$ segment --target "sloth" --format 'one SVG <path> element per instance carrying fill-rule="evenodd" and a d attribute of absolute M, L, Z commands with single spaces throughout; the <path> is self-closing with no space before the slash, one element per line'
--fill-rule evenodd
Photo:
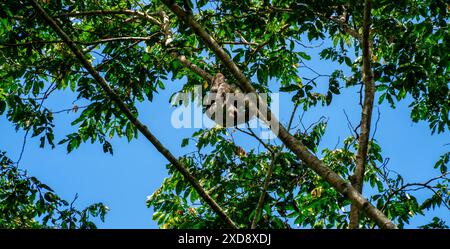
<path fill-rule="evenodd" d="M 206 115 L 217 124 L 223 127 L 233 127 L 250 121 L 256 116 L 257 108 L 253 103 L 257 103 L 257 99 L 256 94 L 245 94 L 240 91 L 237 88 L 233 87 L 226 83 L 224 75 L 222 73 L 218 73 L 213 77 L 210 91 L 205 99 Z"/>

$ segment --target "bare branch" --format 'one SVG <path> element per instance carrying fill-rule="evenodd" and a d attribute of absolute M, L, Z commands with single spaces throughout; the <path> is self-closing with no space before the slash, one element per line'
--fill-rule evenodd
<path fill-rule="evenodd" d="M 79 106 L 75 105 L 73 107 L 60 110 L 56 111 L 51 111 L 52 114 L 57 114 L 66 112 L 67 113 L 72 112 L 76 112 L 80 109 L 83 109 L 88 107 L 88 105 L 83 106 Z"/>
<path fill-rule="evenodd" d="M 377 106 L 377 121 L 376 119 L 374 130 L 372 136 L 372 140 L 374 139 L 377 131 L 379 122 L 380 120 L 381 114 L 379 106 Z"/>
<path fill-rule="evenodd" d="M 353 132 L 355 135 L 355 139 L 358 140 L 359 138 L 358 130 L 360 126 L 360 124 L 357 125 L 359 126 L 353 127 L 353 126 L 344 108 L 343 111 L 347 121 L 347 124 L 353 136 Z"/>

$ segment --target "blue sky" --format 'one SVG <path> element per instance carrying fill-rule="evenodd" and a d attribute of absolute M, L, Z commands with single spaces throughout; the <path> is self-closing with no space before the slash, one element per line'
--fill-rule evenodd
<path fill-rule="evenodd" d="M 80 208 L 95 202 L 104 202 L 111 210 L 106 217 L 105 223 L 99 223 L 99 228 L 157 228 L 156 223 L 151 220 L 152 210 L 145 206 L 146 197 L 159 187 L 167 173 L 165 166 L 167 162 L 143 136 L 129 143 L 125 138 L 112 138 L 114 155 L 104 154 L 100 144 L 82 144 L 79 149 L 67 154 L 65 145 L 50 149 L 40 149 L 38 139 L 29 137 L 20 167 L 50 186 L 63 198 L 70 200 L 78 193 L 79 197 L 76 203 Z M 409 117 L 408 98 L 399 103 L 395 109 L 390 108 L 386 102 L 379 106 L 381 114 L 376 137 L 383 150 L 383 157 L 390 157 L 389 168 L 402 174 L 408 182 L 422 182 L 440 173 L 432 168 L 440 155 L 449 150 L 448 133 L 431 135 L 426 122 L 413 123 Z M 196 129 L 175 129 L 170 124 L 171 114 L 174 109 L 169 103 L 169 98 L 173 92 L 181 89 L 184 80 L 172 82 L 168 81 L 165 90 L 156 95 L 153 102 L 139 104 L 140 118 L 167 148 L 176 156 L 192 151 L 192 147 L 180 148 L 181 139 L 190 136 Z M 342 94 L 333 99 L 332 106 L 311 108 L 303 117 L 303 123 L 307 126 L 324 115 L 328 120 L 328 127 L 320 148 L 334 147 L 338 141 L 342 142 L 350 133 L 343 110 L 349 115 L 351 121 L 356 124 L 360 117 L 359 97 L 357 88 L 344 89 Z M 23 132 L 16 132 L 3 115 L 0 119 L 0 149 L 7 151 L 9 156 L 14 160 L 18 158 L 23 140 Z M 70 122 L 76 118 L 78 114 L 70 113 L 55 114 L 55 133 L 57 142 L 71 132 L 76 131 L 76 127 L 71 127 Z M 67 92 L 55 92 L 45 105 L 54 111 L 73 107 L 74 94 Z M 415 217 L 409 227 L 416 227 L 425 223 L 437 215 L 450 222 L 448 210 L 442 209 L 428 213 L 426 218 Z M 313 59 L 307 64 L 323 74 L 330 73 L 339 66 L 333 63 L 320 61 L 314 54 Z M 280 94 L 280 121 L 287 123 L 292 107 L 289 95 Z M 236 142 L 245 148 L 253 147 L 255 142 L 248 137 L 238 136 Z M 318 81 L 320 89 L 327 85 L 327 78 Z M 421 192 L 417 194 L 420 201 L 429 193 Z M 306 75 L 310 73 L 306 69 L 299 74 Z M 294 122 L 303 114 L 300 110 Z M 377 118 L 376 108 L 373 120 Z"/>

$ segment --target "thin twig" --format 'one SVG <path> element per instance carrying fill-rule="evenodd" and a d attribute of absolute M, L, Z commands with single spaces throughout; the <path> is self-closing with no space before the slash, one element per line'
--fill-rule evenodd
<path fill-rule="evenodd" d="M 235 129 L 254 138 L 261 144 L 270 152 L 273 153 L 273 149 L 271 147 L 255 134 L 251 128 L 247 128 L 248 131 L 246 131 L 240 128 L 236 127 Z"/>
<path fill-rule="evenodd" d="M 379 106 L 377 106 L 377 119 L 375 123 L 374 130 L 372 135 L 372 139 L 370 140 L 374 140 L 378 127 L 378 124 L 380 120 L 381 115 Z"/>

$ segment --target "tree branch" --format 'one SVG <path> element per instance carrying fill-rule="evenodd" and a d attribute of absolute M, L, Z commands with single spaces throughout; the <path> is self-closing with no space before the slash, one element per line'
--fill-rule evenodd
<path fill-rule="evenodd" d="M 154 17 L 148 14 L 148 13 L 132 10 L 95 10 L 91 11 L 84 11 L 65 13 L 60 14 L 53 16 L 57 18 L 64 17 L 84 17 L 91 16 L 110 15 L 119 15 L 124 14 L 143 17 L 145 19 L 156 25 L 160 26 L 161 22 Z"/>
<path fill-rule="evenodd" d="M 272 159 L 271 164 L 270 164 L 264 181 L 262 190 L 257 204 L 251 226 L 251 229 L 256 229 L 257 224 L 259 220 L 259 216 L 260 216 L 264 205 L 265 197 L 267 193 L 267 190 L 269 186 L 271 177 L 272 176 L 274 167 L 275 167 L 276 161 L 281 151 L 280 152 L 272 153 Z"/>
<path fill-rule="evenodd" d="M 259 217 L 262 211 L 264 204 L 265 197 L 267 192 L 273 172 L 273 170 L 276 164 L 276 161 L 282 152 L 284 148 L 284 144 L 283 144 L 278 152 L 274 153 L 271 149 L 272 157 L 272 161 L 267 172 L 261 193 L 255 211 L 255 215 L 252 222 L 251 227 L 251 229 L 255 229 L 258 221 L 259 221 Z M 287 128 L 287 130 L 290 130 L 292 123 L 298 107 L 298 102 L 296 102 L 293 110 L 291 114 Z"/>
<path fill-rule="evenodd" d="M 381 210 L 385 210 L 387 206 L 390 202 L 393 196 L 402 191 L 416 191 L 425 188 L 427 188 L 433 191 L 433 187 L 429 185 L 432 182 L 437 180 L 444 179 L 449 172 L 447 172 L 449 171 L 445 172 L 441 175 L 430 179 L 423 183 L 411 183 L 405 184 L 402 186 L 390 192 L 386 199 L 386 201 Z M 442 201 L 442 202 L 446 208 L 450 210 L 450 206 L 448 205 L 446 201 Z M 407 189 L 410 187 L 419 187 L 415 189 Z"/>
<path fill-rule="evenodd" d="M 117 37 L 107 38 L 89 42 L 85 41 L 71 41 L 75 44 L 84 45 L 97 45 L 103 43 L 118 41 L 141 41 L 152 40 L 155 35 L 160 34 L 159 32 L 147 37 Z M 64 41 L 62 40 L 55 40 L 51 41 L 33 41 L 21 43 L 12 43 L 1 44 L 0 42 L 0 46 L 13 47 L 26 46 L 38 44 L 47 44 L 64 43 Z"/>
<path fill-rule="evenodd" d="M 359 41 L 361 41 L 361 37 L 359 33 L 348 25 L 347 23 L 342 21 L 342 20 L 337 17 L 332 16 L 328 18 L 328 19 L 334 22 L 340 26 L 347 34 L 351 35 L 351 36 Z"/>
<path fill-rule="evenodd" d="M 254 138 L 267 149 L 270 153 L 274 153 L 272 148 L 260 138 L 255 134 L 251 128 L 248 128 L 248 131 L 243 130 L 237 127 L 235 129 Z"/>
<path fill-rule="evenodd" d="M 133 15 L 137 17 L 141 17 L 150 21 L 161 28 L 164 35 L 166 36 L 164 44 L 167 46 L 172 40 L 173 35 L 170 29 L 170 25 L 168 17 L 164 11 L 160 11 L 159 13 L 154 13 L 150 15 L 144 12 L 132 10 L 94 10 L 92 11 L 86 11 L 66 13 L 55 15 L 55 17 L 84 17 L 89 16 L 112 15 L 119 15 L 124 14 Z M 179 60 L 183 65 L 209 82 L 211 81 L 213 76 L 196 65 L 189 60 L 183 55 L 176 52 L 172 52 L 171 55 L 175 58 Z M 94 42 L 78 42 L 74 41 L 75 43 L 84 45 L 88 45 L 117 40 L 121 40 L 118 38 L 110 38 L 108 39 L 101 40 Z M 1 45 L 10 46 L 27 45 L 27 43 L 22 44 L 0 44 Z M 143 39 L 137 39 L 141 37 L 134 37 L 136 38 L 137 41 L 142 40 L 149 40 L 153 37 L 142 37 Z M 63 41 L 50 41 L 48 42 L 42 42 L 45 43 L 59 43 Z M 161 17 L 161 21 L 157 20 L 153 15 L 158 15 Z M 132 38 L 124 37 L 126 39 L 133 40 Z M 156 34 L 160 34 L 159 32 Z"/>
<path fill-rule="evenodd" d="M 179 55 L 178 53 L 174 52 L 172 52 L 171 55 L 175 58 L 179 60 L 183 65 L 195 73 L 196 73 L 204 79 L 209 83 L 212 81 L 213 77 L 213 76 L 204 70 L 193 63 L 189 60 L 183 55 Z"/>
<path fill-rule="evenodd" d="M 361 123 L 357 154 L 356 157 L 356 165 L 354 174 L 352 177 L 352 186 L 360 193 L 362 193 L 367 156 L 370 133 L 373 106 L 375 90 L 373 71 L 371 67 L 372 55 L 370 37 L 371 15 L 371 0 L 365 0 L 364 9 L 363 31 L 362 40 L 362 74 L 364 86 L 364 99 L 361 117 Z M 359 228 L 359 217 L 360 211 L 358 206 L 352 204 L 351 206 L 349 228 L 354 229 Z"/>
<path fill-rule="evenodd" d="M 236 224 L 232 221 L 222 209 L 206 192 L 195 177 L 187 170 L 185 166 L 176 159 L 167 148 L 163 146 L 160 142 L 149 130 L 144 124 L 140 122 L 127 106 L 120 98 L 120 96 L 111 89 L 105 79 L 98 73 L 80 50 L 76 46 L 76 45 L 69 37 L 59 26 L 52 17 L 49 16 L 36 0 L 30 0 L 30 2 L 34 8 L 45 20 L 48 24 L 66 44 L 95 80 L 99 86 L 103 89 L 109 98 L 118 106 L 121 111 L 128 119 L 157 149 L 184 177 L 200 195 L 203 199 L 217 214 L 230 228 L 238 228 Z"/>
<path fill-rule="evenodd" d="M 280 123 L 270 110 L 265 103 L 260 101 L 259 107 L 265 109 L 268 116 L 261 116 L 264 120 L 281 141 L 314 171 L 326 181 L 332 185 L 336 190 L 345 196 L 354 203 L 357 207 L 361 209 L 372 219 L 377 223 L 380 228 L 396 228 L 395 224 L 390 221 L 383 213 L 368 202 L 354 187 L 324 164 L 321 160 L 308 151 L 306 147 L 292 136 Z M 193 16 L 185 12 L 176 4 L 169 0 L 163 0 L 163 3 L 176 14 L 178 18 L 184 22 L 193 30 L 196 35 L 200 37 L 208 48 L 212 50 L 233 75 L 236 79 L 242 89 L 247 93 L 256 93 L 250 82 L 229 56 L 207 32 L 194 20 Z"/>

